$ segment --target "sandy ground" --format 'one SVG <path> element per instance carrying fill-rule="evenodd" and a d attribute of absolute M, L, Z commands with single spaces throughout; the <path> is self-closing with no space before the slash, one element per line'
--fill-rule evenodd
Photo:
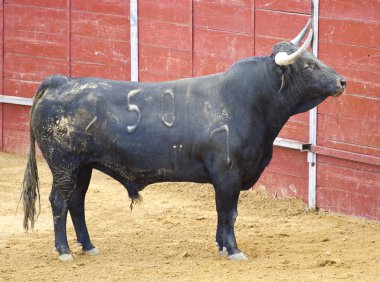
<path fill-rule="evenodd" d="M 22 229 L 22 209 L 17 207 L 26 157 L 0 153 L 0 281 L 237 281 L 380 281 L 380 223 L 371 221 L 326 213 L 308 211 L 303 203 L 295 199 L 282 200 L 274 199 L 261 191 L 250 191 L 242 193 L 239 205 L 239 215 L 236 225 L 236 231 L 239 247 L 250 257 L 248 261 L 232 262 L 218 255 L 214 242 L 216 215 L 212 186 L 187 183 L 164 183 L 149 186 L 142 192 L 143 202 L 135 206 L 132 212 L 129 207 L 130 201 L 124 188 L 109 177 L 98 172 L 94 174 L 86 200 L 87 220 L 92 241 L 100 250 L 100 256 L 90 257 L 82 254 L 80 248 L 76 246 L 72 223 L 68 223 L 69 242 L 76 257 L 75 262 L 61 263 L 53 251 L 53 229 L 48 196 L 50 192 L 51 175 L 44 161 L 40 158 L 38 163 L 42 187 L 41 213 L 33 232 L 25 233 Z"/>

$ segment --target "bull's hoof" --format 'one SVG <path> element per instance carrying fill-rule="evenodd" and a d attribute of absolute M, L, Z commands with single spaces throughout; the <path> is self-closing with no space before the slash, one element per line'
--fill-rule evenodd
<path fill-rule="evenodd" d="M 63 254 L 58 257 L 61 262 L 69 262 L 74 260 L 74 258 L 72 254 Z"/>
<path fill-rule="evenodd" d="M 228 255 L 228 253 L 226 247 L 223 247 L 223 250 L 219 250 L 218 252 L 220 256 L 227 257 Z"/>
<path fill-rule="evenodd" d="M 246 255 L 242 252 L 234 254 L 228 256 L 229 261 L 230 260 L 237 261 L 246 260 L 248 259 Z"/>
<path fill-rule="evenodd" d="M 99 255 L 99 252 L 97 248 L 95 248 L 88 250 L 84 250 L 83 253 L 90 256 L 95 256 Z"/>

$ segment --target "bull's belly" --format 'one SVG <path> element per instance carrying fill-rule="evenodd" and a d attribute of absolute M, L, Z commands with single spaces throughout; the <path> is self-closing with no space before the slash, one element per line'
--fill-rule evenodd
<path fill-rule="evenodd" d="M 90 163 L 94 168 L 104 172 L 117 179 L 120 178 L 127 183 L 133 183 L 146 185 L 161 182 L 183 182 L 210 183 L 210 178 L 206 168 L 203 164 L 199 162 L 183 161 L 183 163 L 171 163 L 166 159 L 152 161 L 151 159 L 145 159 L 142 155 L 141 158 L 138 162 L 134 162 L 127 159 L 124 160 L 116 159 L 117 158 L 96 160 Z"/>

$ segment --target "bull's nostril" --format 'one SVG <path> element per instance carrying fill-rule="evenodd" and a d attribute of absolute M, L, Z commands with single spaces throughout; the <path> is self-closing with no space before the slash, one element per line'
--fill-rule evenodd
<path fill-rule="evenodd" d="M 346 81 L 342 78 L 340 81 L 341 86 L 344 88 L 346 87 Z"/>

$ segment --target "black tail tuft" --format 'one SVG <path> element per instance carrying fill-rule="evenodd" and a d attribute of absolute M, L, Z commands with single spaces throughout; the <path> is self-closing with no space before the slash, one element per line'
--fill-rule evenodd
<path fill-rule="evenodd" d="M 34 136 L 31 129 L 30 138 L 30 149 L 28 161 L 24 175 L 23 188 L 21 194 L 21 198 L 23 203 L 24 211 L 24 217 L 23 226 L 25 230 L 29 230 L 29 221 L 31 229 L 33 229 L 35 221 L 39 214 L 36 215 L 36 210 L 35 203 L 38 197 L 40 207 L 40 205 L 39 181 L 35 153 L 35 141 Z"/>

